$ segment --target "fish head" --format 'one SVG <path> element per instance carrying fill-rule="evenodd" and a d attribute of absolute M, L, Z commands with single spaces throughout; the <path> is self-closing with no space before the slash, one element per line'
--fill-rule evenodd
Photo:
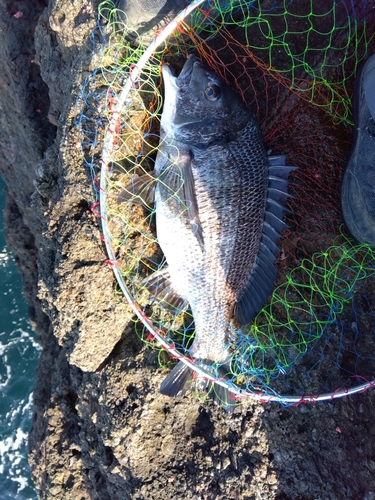
<path fill-rule="evenodd" d="M 164 88 L 164 105 L 161 124 L 163 131 L 172 136 L 178 141 L 192 145 L 197 144 L 208 145 L 214 141 L 224 140 L 227 135 L 243 129 L 250 120 L 255 120 L 254 116 L 244 103 L 239 95 L 234 92 L 216 73 L 198 60 L 194 55 L 190 55 L 178 77 L 174 76 L 169 65 L 164 65 L 162 69 Z"/>

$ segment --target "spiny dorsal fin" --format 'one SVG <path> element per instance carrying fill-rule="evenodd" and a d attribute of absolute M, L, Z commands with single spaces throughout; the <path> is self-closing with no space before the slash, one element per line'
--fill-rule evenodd
<path fill-rule="evenodd" d="M 269 179 L 266 206 L 266 210 L 261 241 L 259 251 L 249 277 L 241 295 L 235 306 L 234 314 L 237 320 L 241 324 L 246 324 L 250 322 L 254 316 L 268 300 L 274 288 L 274 284 L 276 277 L 276 271 L 275 264 L 279 251 L 278 240 L 281 235 L 281 231 L 287 226 L 283 220 L 284 215 L 290 211 L 285 205 L 286 200 L 290 196 L 288 192 L 288 174 L 298 167 L 285 166 L 285 156 L 269 156 Z"/>

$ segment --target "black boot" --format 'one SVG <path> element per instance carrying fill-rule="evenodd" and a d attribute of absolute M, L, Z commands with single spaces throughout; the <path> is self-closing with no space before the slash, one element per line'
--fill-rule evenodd
<path fill-rule="evenodd" d="M 375 53 L 366 62 L 356 80 L 353 102 L 355 132 L 351 154 L 344 174 L 341 191 L 341 203 L 343 218 L 348 230 L 355 239 L 361 243 L 366 243 L 375 247 Z"/>

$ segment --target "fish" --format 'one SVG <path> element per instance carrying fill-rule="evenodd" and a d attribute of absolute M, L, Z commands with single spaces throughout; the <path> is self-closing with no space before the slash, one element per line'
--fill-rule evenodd
<path fill-rule="evenodd" d="M 144 281 L 152 293 L 174 308 L 190 307 L 195 324 L 195 335 L 188 356 L 215 377 L 223 378 L 230 373 L 230 344 L 237 326 L 247 325 L 267 301 L 275 286 L 276 272 L 275 264 L 279 251 L 278 240 L 286 224 L 283 219 L 288 210 L 285 204 L 288 197 L 288 175 L 295 167 L 285 166 L 285 156 L 270 157 L 266 151 L 259 125 L 254 115 L 237 93 L 219 76 L 194 55 L 189 55 L 179 75 L 175 77 L 170 65 L 163 65 L 164 102 L 160 125 L 160 141 L 154 169 L 155 185 L 150 189 L 149 175 L 132 182 L 139 192 L 147 192 L 148 204 L 153 196 L 155 205 L 157 239 L 168 265 Z M 183 394 L 192 380 L 226 409 L 233 410 L 237 400 L 228 388 L 201 376 L 180 360 L 163 381 L 160 388 L 162 394 L 173 397 Z"/>

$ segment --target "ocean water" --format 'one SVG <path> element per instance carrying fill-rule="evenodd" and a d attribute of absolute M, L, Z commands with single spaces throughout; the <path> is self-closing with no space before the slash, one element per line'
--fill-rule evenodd
<path fill-rule="evenodd" d="M 3 210 L 5 202 L 4 183 L 0 177 L 0 500 L 32 500 L 38 498 L 32 481 L 27 459 L 27 445 L 28 433 L 31 426 L 33 401 L 32 394 L 35 383 L 35 372 L 40 352 L 40 348 L 36 341 L 36 337 L 27 321 L 27 306 L 22 294 L 21 276 L 18 272 L 13 256 L 6 247 L 3 224 Z"/>

